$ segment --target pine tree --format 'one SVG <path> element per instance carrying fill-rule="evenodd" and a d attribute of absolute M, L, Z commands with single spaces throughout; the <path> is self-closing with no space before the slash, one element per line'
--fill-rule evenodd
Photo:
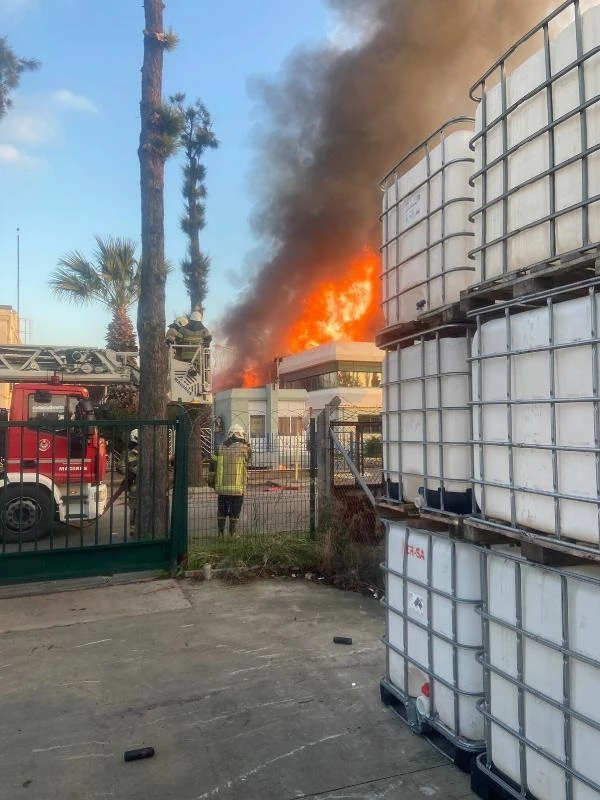
<path fill-rule="evenodd" d="M 142 264 L 137 323 L 140 351 L 140 381 L 139 408 L 142 419 L 165 419 L 167 414 L 167 395 L 168 363 L 165 342 L 165 295 L 167 271 L 165 260 L 164 213 L 164 173 L 166 159 L 175 152 L 181 131 L 181 120 L 170 104 L 163 104 L 162 95 L 163 54 L 177 45 L 177 38 L 163 29 L 164 0 L 144 0 L 144 49 L 140 107 L 141 127 L 138 153 L 140 165 Z M 145 427 L 140 430 L 140 459 L 138 469 L 138 494 L 140 535 L 166 531 L 168 510 L 167 495 L 167 464 L 168 446 L 166 429 L 158 428 L 155 432 Z"/>
<path fill-rule="evenodd" d="M 185 94 L 178 94 L 171 97 L 170 101 L 178 111 L 183 121 L 183 127 L 180 137 L 180 145 L 184 151 L 186 160 L 183 169 L 182 195 L 184 200 L 185 213 L 181 220 L 181 228 L 188 238 L 187 256 L 181 263 L 185 287 L 190 298 L 190 310 L 204 310 L 204 303 L 208 290 L 208 277 L 210 266 L 210 258 L 201 251 L 199 236 L 205 226 L 206 168 L 202 161 L 206 149 L 215 149 L 220 145 L 212 129 L 212 120 L 209 112 L 200 100 L 196 100 L 195 104 L 185 107 Z"/>
<path fill-rule="evenodd" d="M 40 65 L 39 61 L 35 59 L 22 59 L 17 56 L 9 45 L 5 37 L 0 37 L 0 119 L 6 112 L 6 111 L 12 104 L 10 93 L 19 86 L 22 74 L 26 71 L 33 71 L 38 69 Z"/>

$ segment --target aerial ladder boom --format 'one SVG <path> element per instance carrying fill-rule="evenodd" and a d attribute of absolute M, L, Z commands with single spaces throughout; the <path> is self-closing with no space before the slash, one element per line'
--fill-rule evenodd
<path fill-rule="evenodd" d="M 84 346 L 78 347 L 46 346 L 13 344 L 15 345 L 0 345 L 0 383 L 54 383 L 58 382 L 107 385 L 112 384 L 137 384 L 139 377 L 136 352 L 121 352 Z"/>
<path fill-rule="evenodd" d="M 48 346 L 15 344 L 11 345 L 0 345 L 0 383 L 71 383 L 87 385 L 106 385 L 121 384 L 139 386 L 139 370 L 137 353 L 84 346 Z M 168 347 L 169 368 L 168 393 L 169 399 L 176 402 L 210 404 L 212 400 L 212 388 L 210 350 L 208 346 L 193 344 Z"/>

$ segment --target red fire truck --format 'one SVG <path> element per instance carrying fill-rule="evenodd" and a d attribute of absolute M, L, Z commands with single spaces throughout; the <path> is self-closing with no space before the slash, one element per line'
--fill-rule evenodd
<path fill-rule="evenodd" d="M 34 541 L 46 535 L 55 521 L 92 520 L 102 515 L 107 504 L 106 467 L 106 444 L 93 424 L 94 412 L 88 388 L 94 385 L 107 386 L 117 383 L 132 383 L 132 354 L 83 347 L 69 348 L 0 345 L 0 383 L 14 383 L 10 408 L 0 416 L 0 542 Z"/>
<path fill-rule="evenodd" d="M 102 515 L 109 501 L 106 483 L 106 444 L 93 424 L 94 414 L 89 389 L 117 384 L 136 384 L 139 376 L 135 354 L 85 347 L 57 347 L 26 345 L 0 345 L 0 383 L 13 384 L 10 410 L 0 410 L 0 543 L 35 541 L 47 535 L 54 522 L 93 520 Z M 213 404 L 209 346 L 201 343 L 169 347 L 169 400 L 188 406 Z M 208 430 L 212 443 L 212 426 Z"/>

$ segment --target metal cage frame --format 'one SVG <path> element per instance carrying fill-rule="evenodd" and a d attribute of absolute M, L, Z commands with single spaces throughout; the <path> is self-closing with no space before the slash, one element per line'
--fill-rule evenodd
<path fill-rule="evenodd" d="M 431 310 L 431 283 L 435 280 L 442 279 L 442 305 L 447 304 L 446 291 L 446 276 L 459 271 L 474 272 L 476 268 L 467 261 L 462 266 L 445 269 L 445 242 L 458 237 L 474 237 L 474 231 L 446 232 L 446 209 L 453 204 L 464 202 L 474 203 L 474 196 L 446 197 L 446 172 L 454 165 L 462 163 L 475 163 L 473 158 L 455 158 L 445 162 L 445 144 L 447 137 L 457 130 L 463 130 L 468 126 L 469 132 L 473 130 L 474 119 L 465 115 L 451 119 L 406 154 L 381 180 L 380 187 L 386 202 L 386 207 L 379 217 L 382 227 L 382 269 L 380 276 L 383 287 L 382 307 L 387 320 L 386 308 L 393 302 L 398 312 L 400 297 L 423 285 L 426 289 L 426 310 Z M 401 205 L 412 195 L 421 189 L 426 189 L 426 213 L 400 232 L 399 218 Z M 424 222 L 426 226 L 426 246 L 406 259 L 400 260 L 397 251 L 399 239 Z M 399 277 L 404 264 L 421 255 L 426 255 L 426 277 L 403 291 L 399 287 Z M 420 156 L 426 165 L 426 178 L 401 197 L 398 193 L 399 179 L 413 161 Z M 440 176 L 442 204 L 432 207 L 430 187 L 433 179 Z M 435 247 L 441 247 L 441 271 L 431 275 L 431 253 Z M 441 213 L 441 237 L 431 242 L 431 219 Z M 441 146 L 441 167 L 432 171 L 431 162 L 431 151 Z M 395 273 L 397 286 L 392 294 L 388 294 L 386 284 L 389 276 Z M 396 232 L 393 238 L 389 236 L 389 216 L 393 212 L 396 222 Z M 387 207 L 388 190 L 394 187 L 394 201 Z M 393 244 L 395 255 L 393 263 L 389 263 L 389 249 Z"/>
<path fill-rule="evenodd" d="M 581 0 L 567 0 L 510 47 L 483 75 L 470 89 L 469 95 L 473 101 L 481 103 L 481 128 L 470 141 L 472 151 L 481 143 L 481 168 L 473 173 L 471 184 L 481 181 L 481 205 L 474 209 L 471 220 L 481 217 L 481 244 L 470 251 L 469 258 L 480 260 L 480 280 L 484 282 L 493 277 L 487 274 L 487 255 L 490 248 L 502 245 L 502 275 L 515 271 L 509 266 L 508 243 L 512 238 L 543 224 L 549 224 L 550 256 L 528 266 L 534 267 L 560 256 L 568 257 L 582 252 L 597 244 L 589 238 L 589 207 L 600 200 L 600 194 L 589 196 L 589 157 L 600 150 L 600 143 L 590 146 L 586 111 L 599 102 L 599 96 L 586 98 L 585 66 L 588 60 L 600 52 L 600 44 L 584 52 Z M 507 93 L 508 62 L 539 35 L 543 36 L 543 46 L 545 65 L 545 80 L 509 105 Z M 526 187 L 546 178 L 549 180 L 549 214 L 509 231 L 508 226 L 508 204 L 511 197 Z M 546 94 L 547 124 L 509 148 L 508 124 L 510 115 L 542 92 Z M 577 55 L 573 61 L 554 73 L 552 68 L 550 26 L 555 19 L 572 8 L 575 27 Z M 510 184 L 509 173 L 509 160 L 518 150 L 542 137 L 548 134 L 548 168 L 530 178 Z M 581 201 L 564 208 L 557 208 L 556 181 L 558 170 L 582 161 L 582 174 Z M 579 117 L 581 142 L 580 153 L 560 162 L 556 163 L 555 138 L 557 127 L 574 117 Z M 578 105 L 555 119 L 553 89 L 558 81 L 574 69 L 577 69 L 579 100 Z M 581 210 L 581 246 L 568 251 L 559 250 L 557 246 L 557 220 L 576 210 Z M 487 226 L 486 211 L 502 203 L 502 234 L 492 240 L 486 241 Z M 497 124 L 501 126 L 502 149 L 500 155 L 487 163 L 487 135 Z M 490 83 L 500 86 L 501 110 L 499 115 L 490 120 L 487 111 L 487 91 Z M 502 192 L 488 202 L 488 178 L 490 170 L 500 166 L 502 170 Z"/>
<path fill-rule="evenodd" d="M 600 784 L 574 769 L 572 765 L 572 721 L 576 720 L 600 733 L 600 722 L 574 710 L 571 706 L 571 663 L 573 659 L 589 664 L 600 671 L 600 664 L 584 654 L 573 650 L 569 643 L 569 611 L 568 578 L 600 587 L 600 581 L 584 574 L 533 563 L 507 552 L 497 553 L 487 548 L 480 547 L 481 556 L 482 604 L 476 609 L 482 620 L 484 648 L 478 658 L 484 670 L 484 698 L 478 706 L 484 717 L 487 752 L 478 758 L 478 766 L 510 795 L 521 800 L 528 793 L 526 754 L 527 747 L 564 771 L 565 780 L 565 800 L 572 800 L 574 778 L 600 794 Z M 560 579 L 562 616 L 561 623 L 562 640 L 560 644 L 527 630 L 523 625 L 522 566 L 556 575 Z M 563 664 L 563 698 L 561 702 L 550 697 L 535 687 L 525 682 L 524 669 L 524 639 L 536 642 L 553 651 L 562 654 Z M 527 723 L 525 713 L 525 698 L 527 694 L 563 713 L 564 728 L 565 760 L 561 760 L 527 736 Z M 515 596 L 516 624 L 512 624 L 503 619 L 491 614 L 489 610 L 490 586 L 488 578 L 488 562 L 490 558 L 508 559 L 515 564 Z M 493 762 L 492 730 L 494 724 L 517 740 L 519 745 L 520 790 L 514 789 L 495 773 Z M 514 730 L 491 713 L 491 677 L 493 673 L 517 688 L 518 730 Z M 514 633 L 516 648 L 517 677 L 512 675 L 491 662 L 490 651 L 490 623 Z"/>
<path fill-rule="evenodd" d="M 403 476 L 422 479 L 422 508 L 428 507 L 427 501 L 433 491 L 439 493 L 439 505 L 435 506 L 437 510 L 454 512 L 447 500 L 452 484 L 460 483 L 471 484 L 473 469 L 472 439 L 473 435 L 470 401 L 472 393 L 469 357 L 473 325 L 467 323 L 447 325 L 433 328 L 417 336 L 404 337 L 398 340 L 394 349 L 388 348 L 386 357 L 395 352 L 398 358 L 398 380 L 390 382 L 387 368 L 382 385 L 384 399 L 382 417 L 385 423 L 383 441 L 384 463 L 384 481 L 387 487 L 391 473 L 390 464 L 392 446 L 398 447 L 399 502 L 412 502 L 415 498 L 403 498 L 402 481 Z M 396 439 L 390 438 L 390 418 L 395 415 L 398 419 L 398 429 L 400 433 L 402 415 L 420 413 L 423 436 L 421 440 L 423 472 L 411 472 L 404 469 L 402 458 L 404 444 L 399 434 Z M 421 350 L 421 366 L 420 375 L 400 381 L 402 351 L 413 344 L 435 341 L 437 372 L 427 374 L 425 362 L 425 346 Z M 448 338 L 465 338 L 467 355 L 464 371 L 446 372 L 442 370 L 441 341 Z M 458 411 L 467 415 L 468 439 L 448 441 L 444 429 L 444 411 Z M 450 376 L 461 376 L 465 379 L 466 405 L 442 405 L 444 379 Z M 468 453 L 469 463 L 468 473 L 461 477 L 448 475 L 445 466 L 445 449 L 449 448 L 464 447 Z M 421 405 L 420 409 L 402 407 L 402 392 L 408 383 L 421 383 Z M 428 466 L 428 448 L 436 447 L 440 474 L 431 473 Z M 433 406 L 427 405 L 427 384 L 435 380 L 438 404 Z M 428 417 L 432 414 L 436 414 L 437 431 L 435 437 L 429 437 Z M 396 410 L 390 411 L 390 393 L 396 391 Z M 468 499 L 462 513 L 470 513 L 474 510 L 472 499 Z M 388 491 L 387 502 L 393 502 L 397 499 L 390 496 Z M 412 447 L 420 443 L 416 440 L 408 443 Z"/>
<path fill-rule="evenodd" d="M 435 682 L 439 683 L 453 693 L 454 709 L 454 729 L 445 724 L 435 713 L 420 720 L 421 728 L 431 727 L 442 735 L 455 746 L 467 752 L 480 753 L 485 747 L 485 740 L 472 740 L 460 735 L 461 722 L 460 697 L 483 700 L 483 684 L 481 692 L 472 692 L 459 688 L 459 651 L 472 653 L 474 661 L 481 650 L 481 645 L 468 645 L 458 641 L 458 605 L 477 608 L 481 601 L 459 597 L 457 589 L 457 549 L 461 544 L 447 537 L 419 527 L 417 532 L 429 537 L 429 556 L 427 564 L 427 582 L 408 576 L 408 546 L 404 548 L 402 572 L 389 567 L 389 520 L 386 538 L 386 562 L 381 565 L 386 577 L 386 627 L 382 640 L 386 648 L 386 687 L 402 702 L 410 718 L 418 719 L 413 707 L 415 702 L 407 693 L 393 683 L 390 676 L 390 651 L 394 652 L 404 660 L 404 685 L 408 690 L 409 682 L 408 673 L 409 665 L 413 665 L 427 675 L 430 682 L 431 709 L 435 708 Z M 451 545 L 450 573 L 451 579 L 451 593 L 433 586 L 433 542 L 434 538 L 445 538 Z M 433 642 L 435 637 L 452 647 L 452 683 L 435 673 L 431 667 L 434 663 Z M 433 597 L 443 598 L 452 604 L 452 636 L 447 636 L 433 626 Z M 421 629 L 427 635 L 428 665 L 420 663 L 407 652 L 408 632 L 409 624 Z M 427 594 L 427 620 L 422 623 L 408 615 L 408 583 L 419 588 Z M 403 610 L 397 609 L 389 603 L 389 578 L 390 574 L 402 580 Z M 402 619 L 404 651 L 397 647 L 390 640 L 390 613 Z M 411 525 L 405 524 L 406 529 L 410 531 Z"/>

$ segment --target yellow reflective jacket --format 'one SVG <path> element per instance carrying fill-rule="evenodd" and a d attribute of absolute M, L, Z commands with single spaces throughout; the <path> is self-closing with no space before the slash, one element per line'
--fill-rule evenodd
<path fill-rule="evenodd" d="M 250 445 L 238 439 L 230 438 L 218 447 L 217 453 L 213 456 L 215 475 L 215 481 L 214 488 L 218 494 L 229 495 L 243 495 L 245 490 L 247 477 L 247 467 L 251 460 L 252 453 Z"/>

